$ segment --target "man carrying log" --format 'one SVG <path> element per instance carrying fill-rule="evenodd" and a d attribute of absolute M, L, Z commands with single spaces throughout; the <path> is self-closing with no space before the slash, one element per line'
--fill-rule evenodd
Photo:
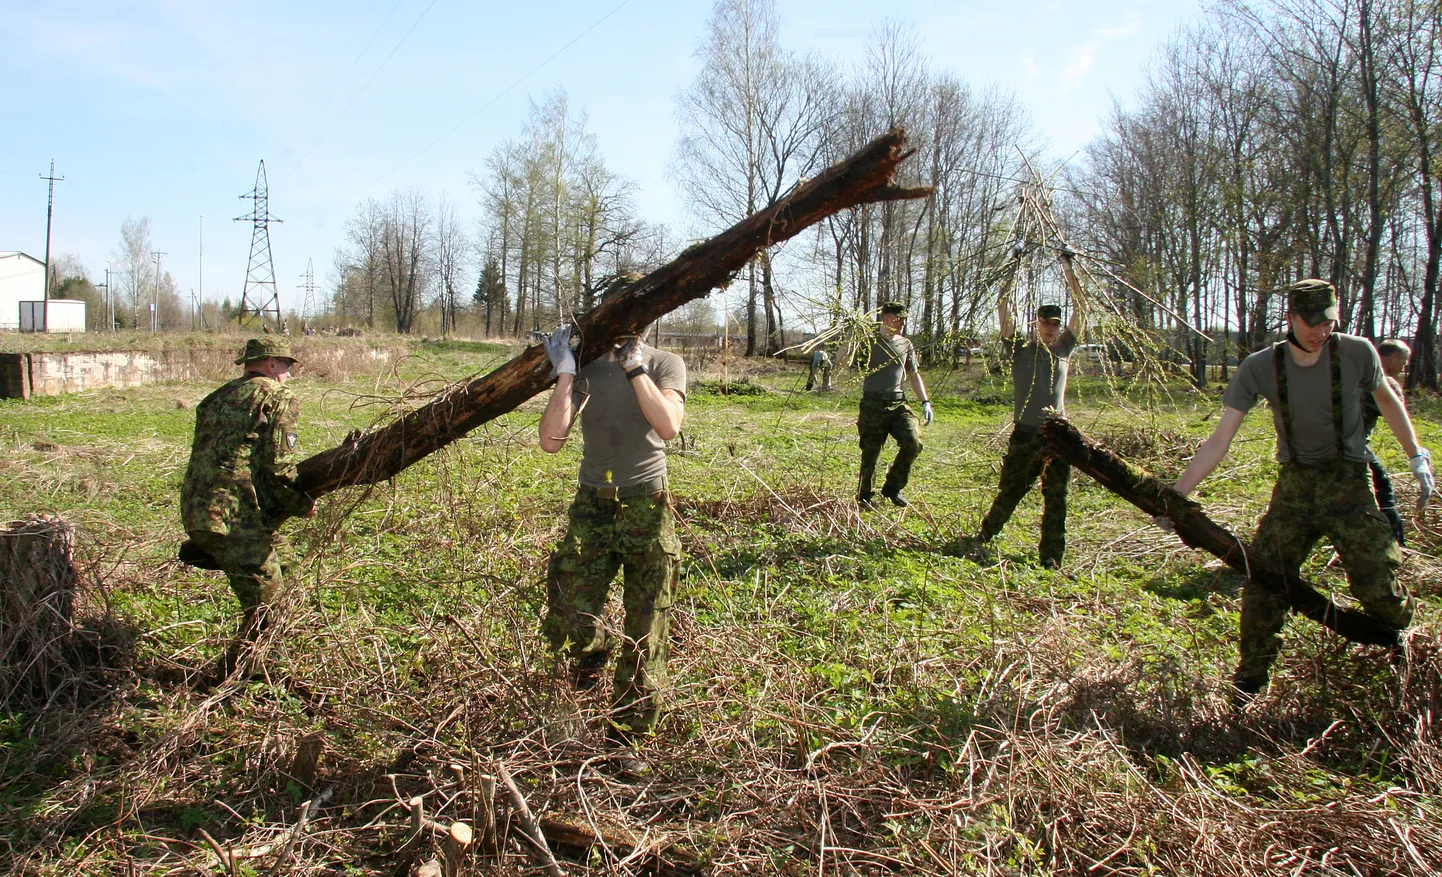
<path fill-rule="evenodd" d="M 1368 456 L 1373 488 L 1379 508 L 1387 517 L 1399 546 L 1406 547 L 1403 519 L 1397 509 L 1394 489 L 1389 474 L 1369 445 Z M 1376 346 L 1385 380 L 1405 409 L 1405 394 L 1400 380 L 1410 359 L 1410 347 L 1399 339 L 1388 339 Z M 1364 393 L 1363 400 L 1364 431 L 1369 440 L 1381 415 L 1373 396 Z"/>
<path fill-rule="evenodd" d="M 899 449 L 880 492 L 896 506 L 905 508 L 909 503 L 901 492 L 907 485 L 913 464 L 922 449 L 920 425 L 930 425 L 934 417 L 912 342 L 901 333 L 906 321 L 906 307 L 900 302 L 890 301 L 881 306 L 881 324 L 870 344 L 857 425 L 861 452 L 858 503 L 863 510 L 874 510 L 874 475 L 879 456 L 888 436 L 895 438 Z M 906 402 L 902 381 L 905 376 L 924 409 L 921 424 Z"/>
<path fill-rule="evenodd" d="M 670 498 L 664 442 L 678 435 L 684 420 L 686 363 L 673 353 L 647 348 L 639 335 L 632 335 L 578 371 L 569 326 L 560 327 L 545 340 L 545 349 L 558 378 L 540 422 L 540 447 L 549 454 L 562 450 L 576 418 L 581 420 L 583 446 L 577 493 L 568 512 L 568 529 L 550 559 L 548 569 L 548 611 L 542 630 L 558 655 L 573 659 L 572 680 L 579 690 L 595 686 L 613 650 L 619 650 L 614 676 L 613 715 L 607 738 L 611 744 L 630 748 L 655 729 L 667 680 L 669 614 L 679 573 L 680 551 Z M 618 569 L 623 569 L 624 635 L 618 639 L 601 623 L 609 586 Z M 623 771 L 641 773 L 646 765 L 632 754 L 623 758 Z"/>
<path fill-rule="evenodd" d="M 282 585 L 281 555 L 287 547 L 277 530 L 288 517 L 314 515 L 315 501 L 296 485 L 299 403 L 285 384 L 296 361 L 285 338 L 250 339 L 235 364 L 244 366 L 244 373 L 208 395 L 197 407 L 194 440 L 181 491 L 182 520 L 190 541 L 182 546 L 180 558 L 199 567 L 224 571 L 242 609 L 242 617 L 235 640 L 216 670 L 221 677 L 235 671 L 242 653 L 267 626 L 270 608 Z"/>
<path fill-rule="evenodd" d="M 1288 335 L 1284 340 L 1248 356 L 1238 368 L 1223 397 L 1224 412 L 1213 434 L 1202 444 L 1174 488 L 1185 497 L 1225 458 L 1235 433 L 1259 396 L 1266 397 L 1272 409 L 1280 468 L 1271 500 L 1251 547 L 1276 562 L 1288 579 L 1300 579 L 1300 567 L 1320 537 L 1329 537 L 1347 573 L 1351 592 L 1368 615 L 1401 631 L 1411 623 L 1415 602 L 1396 579 L 1402 556 L 1370 487 L 1362 399 L 1369 394 L 1410 459 L 1424 507 L 1434 487 L 1429 451 L 1419 446 L 1406 410 L 1384 378 L 1377 352 L 1367 339 L 1335 332 L 1338 310 L 1334 286 L 1317 278 L 1296 282 L 1288 291 Z M 1240 660 L 1232 681 L 1241 697 L 1250 698 L 1267 685 L 1270 668 L 1279 654 L 1281 631 L 1289 605 L 1284 594 L 1267 590 L 1249 580 L 1243 588 L 1240 627 Z"/>
<path fill-rule="evenodd" d="M 1064 556 L 1066 501 L 1071 468 L 1066 461 L 1047 455 L 1040 428 L 1049 410 L 1063 412 L 1070 357 L 1080 340 L 1086 321 L 1085 301 L 1072 264 L 1072 252 L 1063 250 L 1059 257 L 1072 300 L 1072 316 L 1063 329 L 1061 307 L 1047 303 L 1037 307 L 1031 340 L 1017 334 L 1010 287 L 1017 274 L 1013 271 L 997 303 L 1001 335 L 1011 354 L 1014 398 L 1014 426 L 1002 464 L 998 492 L 967 552 L 976 561 L 991 558 L 990 542 L 1000 533 L 1021 501 L 1040 477 L 1043 499 L 1039 559 L 1044 568 L 1060 568 Z M 1019 258 L 1025 251 L 1019 246 L 1013 248 L 1013 258 Z"/>

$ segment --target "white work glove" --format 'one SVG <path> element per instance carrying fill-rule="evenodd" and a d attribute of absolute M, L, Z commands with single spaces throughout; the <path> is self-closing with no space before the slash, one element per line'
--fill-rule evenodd
<path fill-rule="evenodd" d="M 1412 457 L 1409 462 L 1413 474 L 1418 482 L 1420 494 L 1418 504 L 1419 513 L 1425 509 L 1434 490 L 1435 484 L 1430 452 L 1426 449 L 1418 447 L 1418 454 Z"/>
<path fill-rule="evenodd" d="M 1175 533 L 1175 524 L 1171 518 L 1159 515 L 1151 518 L 1152 523 L 1159 528 L 1170 533 Z"/>
<path fill-rule="evenodd" d="M 1026 242 L 1023 240 L 1016 240 L 1011 246 L 1009 256 L 1014 260 L 1019 260 L 1025 255 L 1026 249 Z"/>
<path fill-rule="evenodd" d="M 618 348 L 617 355 L 621 362 L 623 370 L 628 371 L 645 364 L 645 346 L 640 337 L 633 337 Z"/>
<path fill-rule="evenodd" d="M 923 426 L 930 426 L 934 419 L 934 411 L 932 405 L 929 401 L 923 402 Z"/>
<path fill-rule="evenodd" d="M 545 340 L 544 344 L 546 354 L 552 365 L 553 374 L 557 376 L 564 374 L 575 375 L 577 371 L 576 360 L 570 344 L 572 329 L 570 324 L 558 326 Z"/>

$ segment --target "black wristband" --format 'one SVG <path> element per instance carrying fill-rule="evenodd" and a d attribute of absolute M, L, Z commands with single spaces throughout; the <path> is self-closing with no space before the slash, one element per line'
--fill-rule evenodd
<path fill-rule="evenodd" d="M 642 363 L 629 370 L 625 371 L 625 374 L 628 380 L 633 380 L 636 378 L 649 373 L 646 364 Z"/>

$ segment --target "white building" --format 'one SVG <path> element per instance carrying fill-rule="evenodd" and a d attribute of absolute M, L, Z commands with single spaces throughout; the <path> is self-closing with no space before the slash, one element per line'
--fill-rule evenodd
<path fill-rule="evenodd" d="M 44 263 L 24 253 L 12 251 L 0 251 L 0 330 L 18 330 L 20 326 L 20 301 L 44 300 Z"/>

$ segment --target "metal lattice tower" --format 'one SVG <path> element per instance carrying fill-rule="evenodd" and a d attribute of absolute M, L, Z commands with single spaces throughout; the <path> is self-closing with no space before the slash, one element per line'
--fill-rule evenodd
<path fill-rule="evenodd" d="M 243 324 L 249 325 L 253 319 L 263 319 L 267 317 L 277 325 L 282 320 L 274 271 L 268 227 L 271 222 L 283 222 L 268 213 L 268 187 L 264 163 L 261 159 L 255 189 L 239 198 L 254 201 L 253 210 L 247 216 L 237 217 L 234 221 L 248 221 L 253 223 L 253 235 L 247 274 L 242 296 L 240 319 Z"/>
<path fill-rule="evenodd" d="M 308 259 L 306 271 L 300 276 L 303 281 L 302 287 L 305 292 L 302 310 L 302 323 L 308 323 L 315 315 L 315 297 L 316 285 L 314 280 L 313 259 Z"/>

